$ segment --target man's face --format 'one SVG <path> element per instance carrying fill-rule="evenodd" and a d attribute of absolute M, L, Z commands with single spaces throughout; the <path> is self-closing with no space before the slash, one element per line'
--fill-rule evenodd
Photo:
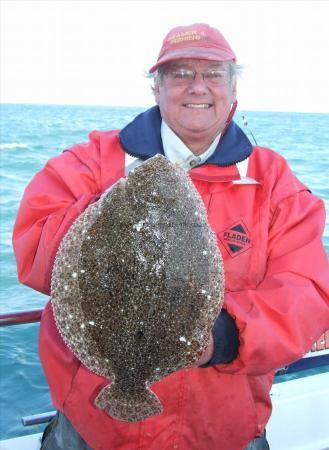
<path fill-rule="evenodd" d="M 169 64 L 165 68 L 162 83 L 155 88 L 155 98 L 160 110 L 162 118 L 187 145 L 194 139 L 203 139 L 210 142 L 219 132 L 223 130 L 232 105 L 236 98 L 236 83 L 232 83 L 229 76 L 229 62 L 221 62 L 187 59 L 182 59 Z M 226 75 L 228 80 L 225 84 L 219 83 L 214 79 L 203 77 L 203 73 L 211 73 L 219 70 Z M 191 70 L 196 72 L 195 78 L 180 80 L 180 73 L 184 73 L 184 69 Z"/>

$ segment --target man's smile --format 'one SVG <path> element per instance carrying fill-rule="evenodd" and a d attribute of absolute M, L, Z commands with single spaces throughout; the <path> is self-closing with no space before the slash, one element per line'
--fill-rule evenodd
<path fill-rule="evenodd" d="M 187 108 L 205 109 L 212 107 L 212 104 L 206 103 L 187 103 L 182 105 Z"/>

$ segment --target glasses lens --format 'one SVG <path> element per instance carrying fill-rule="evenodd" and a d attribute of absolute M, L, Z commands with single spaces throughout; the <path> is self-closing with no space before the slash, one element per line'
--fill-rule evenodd
<path fill-rule="evenodd" d="M 169 71 L 169 75 L 171 79 L 174 84 L 186 84 L 190 82 L 194 79 L 195 75 L 195 73 L 193 70 L 181 68 L 176 68 L 178 69 L 173 69 Z"/>
<path fill-rule="evenodd" d="M 203 77 L 206 82 L 213 85 L 222 86 L 228 83 L 229 78 L 228 73 L 227 71 L 220 70 L 216 69 L 212 69 L 203 73 Z"/>

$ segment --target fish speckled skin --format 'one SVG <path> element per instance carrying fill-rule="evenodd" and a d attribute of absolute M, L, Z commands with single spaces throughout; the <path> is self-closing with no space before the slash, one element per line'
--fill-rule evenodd
<path fill-rule="evenodd" d="M 57 326 L 65 342 L 81 362 L 92 371 L 113 381 L 98 394 L 94 403 L 114 418 L 131 422 L 143 420 L 162 411 L 162 405 L 148 386 L 174 371 L 190 366 L 198 360 L 207 346 L 211 329 L 222 305 L 224 288 L 223 266 L 216 239 L 207 222 L 207 214 L 203 203 L 188 175 L 178 166 L 171 163 L 162 156 L 158 155 L 143 163 L 87 209 L 73 224 L 61 244 L 56 257 L 52 277 L 52 303 Z"/>

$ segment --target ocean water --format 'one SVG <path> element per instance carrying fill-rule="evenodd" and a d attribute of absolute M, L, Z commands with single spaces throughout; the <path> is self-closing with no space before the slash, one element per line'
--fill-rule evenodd
<path fill-rule="evenodd" d="M 12 230 L 19 203 L 25 187 L 36 172 L 41 169 L 48 159 L 74 143 L 86 141 L 88 133 L 92 130 L 119 129 L 133 119 L 143 108 L 40 105 L 9 105 L 1 105 L 0 155 L 1 173 L 1 190 L 0 205 L 1 211 L 0 248 L 1 254 L 0 283 L 1 288 L 0 301 L 2 312 L 16 311 L 43 307 L 47 301 L 47 297 L 19 284 L 17 280 L 15 262 L 11 244 Z M 260 112 L 237 111 L 235 119 L 243 128 L 242 114 L 247 116 L 249 127 L 259 144 L 275 149 L 289 161 L 295 173 L 315 194 L 323 199 L 329 211 L 329 114 Z M 22 416 L 45 412 L 53 409 L 46 383 L 44 379 L 37 355 L 38 323 L 0 328 L 0 439 L 8 438 L 41 431 L 45 425 L 25 429 L 21 424 L 20 420 Z M 324 240 L 326 250 L 329 255 L 329 223 L 327 218 Z"/>

